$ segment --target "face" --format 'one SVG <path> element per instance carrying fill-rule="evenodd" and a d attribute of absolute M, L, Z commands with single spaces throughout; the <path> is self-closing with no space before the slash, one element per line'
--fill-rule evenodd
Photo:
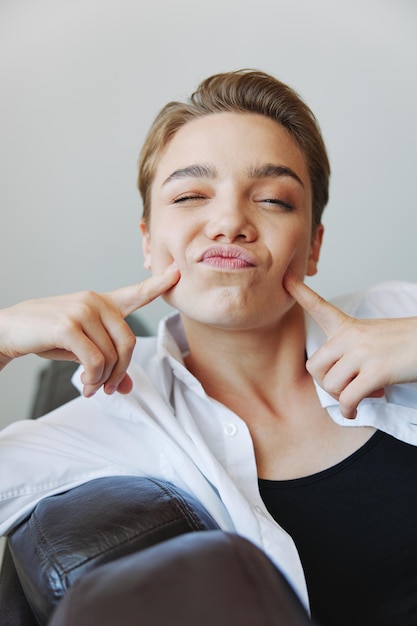
<path fill-rule="evenodd" d="M 225 327 L 244 329 L 276 324 L 291 309 L 292 301 L 282 285 L 284 275 L 290 271 L 302 277 L 316 273 L 322 233 L 321 227 L 312 235 L 312 194 L 307 164 L 296 143 L 283 127 L 265 116 L 227 112 L 209 115 L 189 122 L 178 131 L 168 144 L 160 157 L 151 191 L 151 217 L 148 226 L 142 225 L 145 266 L 158 274 L 175 259 L 181 273 L 181 279 L 165 298 L 180 311 L 185 320 Z"/>

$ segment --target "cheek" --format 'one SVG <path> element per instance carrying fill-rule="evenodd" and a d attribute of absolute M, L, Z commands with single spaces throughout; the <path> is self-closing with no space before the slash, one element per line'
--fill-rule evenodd
<path fill-rule="evenodd" d="M 308 265 L 308 261 L 310 253 L 310 234 L 305 232 L 305 230 L 295 231 L 291 231 L 283 234 L 281 241 L 281 245 L 276 243 L 273 249 L 275 249 L 274 258 L 275 267 L 279 267 L 284 274 L 288 271 L 292 271 L 300 276 L 304 276 Z"/>
<path fill-rule="evenodd" d="M 195 225 L 191 219 L 184 220 L 177 216 L 176 219 L 167 219 L 155 221 L 151 228 L 150 239 L 150 253 L 153 267 L 165 267 L 173 261 L 177 263 L 181 271 L 187 271 L 195 255 L 195 249 L 199 250 L 202 244 L 198 244 L 199 238 L 199 230 Z"/>
<path fill-rule="evenodd" d="M 181 257 L 181 245 L 178 237 L 174 230 L 164 229 L 162 233 L 161 230 L 162 229 L 156 229 L 151 233 L 150 244 L 150 252 L 149 256 L 151 263 L 152 269 L 154 273 L 160 273 L 169 265 L 174 261 L 177 263 L 181 270 L 183 263 Z"/>
<path fill-rule="evenodd" d="M 152 251 L 150 256 L 151 266 L 153 273 L 158 274 L 162 272 L 175 260 L 175 256 L 162 246 L 153 246 Z"/>

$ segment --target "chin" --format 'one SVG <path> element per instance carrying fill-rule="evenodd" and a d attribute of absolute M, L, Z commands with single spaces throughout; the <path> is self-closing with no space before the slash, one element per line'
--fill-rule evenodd
<path fill-rule="evenodd" d="M 169 293 L 164 295 L 166 302 L 177 310 L 185 317 L 194 321 L 215 327 L 228 328 L 237 330 L 241 329 L 260 328 L 265 325 L 275 325 L 288 310 L 292 302 L 284 290 L 282 294 L 276 293 L 276 298 L 272 301 L 271 292 L 254 293 L 254 289 L 248 288 L 248 286 L 219 286 L 202 289 L 200 285 L 191 289 L 180 281 Z"/>
<path fill-rule="evenodd" d="M 268 316 L 262 311 L 252 308 L 249 310 L 240 305 L 232 306 L 229 302 L 228 306 L 219 306 L 218 302 L 212 304 L 211 306 L 207 303 L 202 303 L 200 307 L 198 302 L 195 301 L 185 306 L 180 307 L 177 303 L 176 307 L 180 312 L 182 317 L 199 324 L 215 328 L 219 328 L 237 331 L 240 330 L 249 330 L 262 327 L 266 324 L 276 323 L 276 315 L 273 316 L 275 320 L 268 320 Z"/>

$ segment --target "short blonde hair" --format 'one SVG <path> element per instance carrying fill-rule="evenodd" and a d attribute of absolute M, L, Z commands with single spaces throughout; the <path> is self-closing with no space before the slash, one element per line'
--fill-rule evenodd
<path fill-rule="evenodd" d="M 150 216 L 150 192 L 161 152 L 170 140 L 181 127 L 193 119 L 220 112 L 257 113 L 272 119 L 286 128 L 300 148 L 307 162 L 312 188 L 312 212 L 313 232 L 320 223 L 323 211 L 328 201 L 328 194 L 330 167 L 326 149 L 317 120 L 310 109 L 293 89 L 266 73 L 255 70 L 237 70 L 239 71 L 218 74 L 205 79 L 186 102 L 170 102 L 160 112 L 151 126 L 140 154 L 138 184 L 143 203 L 143 220 L 148 223 Z"/>

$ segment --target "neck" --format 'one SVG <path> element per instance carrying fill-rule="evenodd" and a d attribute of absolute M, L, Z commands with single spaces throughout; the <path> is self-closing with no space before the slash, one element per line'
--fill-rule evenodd
<path fill-rule="evenodd" d="M 225 400 L 225 394 L 229 397 L 235 395 L 241 397 L 248 394 L 264 395 L 270 389 L 274 389 L 274 393 L 281 389 L 287 393 L 306 378 L 305 362 L 305 331 L 304 314 L 299 305 L 295 305 L 274 327 L 237 330 L 211 327 L 183 318 L 184 326 L 190 350 L 186 363 L 187 367 L 200 381 L 208 394 L 212 397 L 228 404 Z"/>

